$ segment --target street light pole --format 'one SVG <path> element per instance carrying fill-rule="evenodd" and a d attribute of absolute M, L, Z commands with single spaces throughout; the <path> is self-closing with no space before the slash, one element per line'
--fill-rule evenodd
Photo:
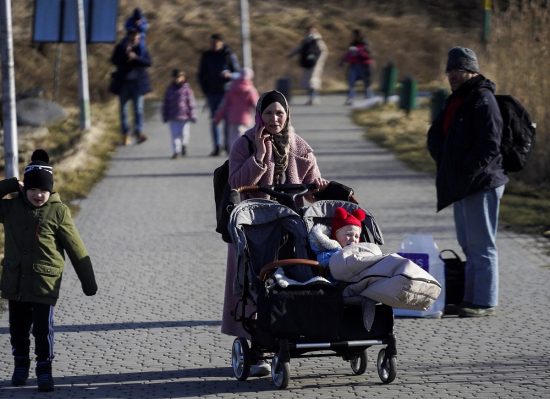
<path fill-rule="evenodd" d="M 17 130 L 16 105 L 13 48 L 11 8 L 11 0 L 0 0 L 0 44 L 2 71 L 2 101 L 4 140 L 5 178 L 15 177 L 19 177 L 18 166 L 18 153 Z"/>
<path fill-rule="evenodd" d="M 252 68 L 252 62 L 251 41 L 250 36 L 249 13 L 249 5 L 248 0 L 240 0 L 241 31 L 242 48 L 243 58 L 243 66 L 245 67 Z"/>
<path fill-rule="evenodd" d="M 80 130 L 89 130 L 91 125 L 90 120 L 90 102 L 89 97 L 88 74 L 86 47 L 86 37 L 84 17 L 84 11 L 83 0 L 75 0 L 77 3 L 77 14 L 78 22 L 77 20 L 78 58 L 79 80 L 80 121 Z"/>

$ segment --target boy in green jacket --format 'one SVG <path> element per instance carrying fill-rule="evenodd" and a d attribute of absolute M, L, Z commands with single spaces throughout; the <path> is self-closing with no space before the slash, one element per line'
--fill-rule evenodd
<path fill-rule="evenodd" d="M 32 155 L 31 162 L 25 167 L 23 183 L 14 177 L 0 182 L 0 223 L 4 223 L 5 249 L 0 287 L 2 298 L 9 300 L 9 321 L 11 342 L 15 365 L 12 381 L 12 385 L 17 386 L 25 385 L 29 375 L 30 359 L 29 355 L 31 326 L 35 340 L 36 372 L 39 391 L 52 391 L 54 387 L 51 364 L 54 357 L 53 348 L 53 311 L 58 297 L 65 262 L 64 253 L 68 255 L 82 285 L 82 289 L 88 297 L 96 293 L 97 287 L 91 261 L 67 206 L 62 203 L 58 193 L 53 192 L 53 170 L 49 163 L 49 155 L 43 150 L 36 150 Z M 4 198 L 8 193 L 19 193 L 12 198 Z"/>

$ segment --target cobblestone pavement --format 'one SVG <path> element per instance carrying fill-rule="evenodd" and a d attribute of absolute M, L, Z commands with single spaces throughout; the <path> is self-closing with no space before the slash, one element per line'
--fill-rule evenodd
<path fill-rule="evenodd" d="M 396 319 L 395 326 L 398 353 L 396 381 L 387 385 L 381 384 L 374 365 L 378 349 L 370 348 L 367 373 L 354 377 L 348 363 L 336 357 L 291 360 L 291 380 L 287 391 L 277 391 L 268 377 L 239 382 L 232 377 L 230 354 L 232 339 L 219 333 L 227 249 L 214 231 L 214 211 L 212 193 L 212 171 L 224 159 L 205 156 L 211 151 L 207 113 L 202 113 L 197 124 L 193 125 L 188 157 L 170 161 L 169 130 L 159 122 L 158 109 L 152 108 L 146 127 L 150 138 L 145 144 L 118 148 L 106 177 L 83 202 L 76 222 L 92 256 L 100 289 L 96 297 L 84 297 L 72 267 L 67 268 L 56 312 L 56 357 L 54 363 L 55 393 L 38 395 L 33 373 L 26 388 L 10 387 L 12 363 L 6 313 L 0 321 L 0 397 L 5 398 L 53 397 L 58 398 L 342 398 L 533 398 L 550 396 L 550 313 L 546 308 L 549 301 L 550 262 L 535 239 L 501 231 L 498 240 L 501 257 L 501 295 L 497 316 L 479 319 Z M 385 252 L 396 251 L 405 233 L 432 233 L 440 248 L 456 248 L 450 210 L 435 214 L 435 193 L 432 177 L 410 171 L 386 151 L 363 139 L 348 117 L 349 109 L 343 106 L 344 96 L 324 97 L 320 106 L 302 106 L 304 99 L 298 97 L 290 109 L 297 132 L 306 138 L 315 150 L 324 176 L 353 187 L 361 204 L 373 212 L 385 235 Z"/>

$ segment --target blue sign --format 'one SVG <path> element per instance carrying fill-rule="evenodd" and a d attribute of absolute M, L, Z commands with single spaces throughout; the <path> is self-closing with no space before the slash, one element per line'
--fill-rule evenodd
<path fill-rule="evenodd" d="M 73 43 L 77 41 L 78 36 L 77 13 L 77 0 L 35 0 L 35 4 L 33 24 L 33 41 L 38 42 L 52 42 L 56 43 L 61 42 Z M 86 37 L 88 43 L 111 43 L 116 41 L 118 10 L 118 0 L 83 0 Z"/>

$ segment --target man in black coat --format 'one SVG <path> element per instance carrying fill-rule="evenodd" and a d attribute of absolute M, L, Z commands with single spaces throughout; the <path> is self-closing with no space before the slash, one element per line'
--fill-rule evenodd
<path fill-rule="evenodd" d="M 211 35 L 211 47 L 202 54 L 199 67 L 198 78 L 200 86 L 206 98 L 210 111 L 212 123 L 211 127 L 212 131 L 213 149 L 210 155 L 215 156 L 219 155 L 221 148 L 221 138 L 217 123 L 214 122 L 214 116 L 224 96 L 226 85 L 230 82 L 232 78 L 238 74 L 240 67 L 236 56 L 224 42 L 220 34 L 215 33 Z M 225 138 L 225 145 L 227 145 L 227 134 L 224 134 Z"/>
<path fill-rule="evenodd" d="M 498 257 L 496 241 L 500 200 L 508 179 L 503 169 L 500 148 L 502 133 L 502 118 L 494 95 L 495 84 L 480 74 L 477 56 L 470 48 L 456 47 L 449 50 L 446 72 L 453 93 L 448 97 L 442 110 L 428 131 L 428 149 L 437 166 L 436 186 L 438 211 L 452 204 L 457 238 L 467 258 L 465 272 L 465 290 L 463 302 L 458 309 L 459 315 L 463 317 L 487 316 L 493 314 L 498 303 Z"/>

